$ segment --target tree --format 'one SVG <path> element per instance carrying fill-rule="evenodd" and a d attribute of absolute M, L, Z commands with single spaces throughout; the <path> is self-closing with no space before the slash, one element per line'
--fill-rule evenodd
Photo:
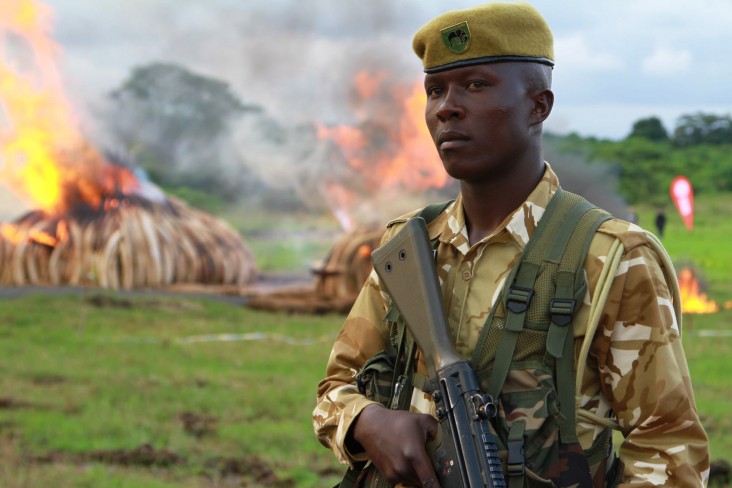
<path fill-rule="evenodd" d="M 654 116 L 648 118 L 640 119 L 633 124 L 629 137 L 640 137 L 652 141 L 667 141 L 669 138 L 668 133 L 660 119 Z"/>
<path fill-rule="evenodd" d="M 245 179 L 250 176 L 244 173 L 242 165 L 237 164 L 238 154 L 231 140 L 231 130 L 234 123 L 245 112 L 259 111 L 259 107 L 243 104 L 225 82 L 193 73 L 183 67 L 171 64 L 154 63 L 135 68 L 125 82 L 110 94 L 115 111 L 111 120 L 113 133 L 122 145 L 135 155 L 140 165 L 146 169 L 153 180 L 165 186 L 188 186 L 202 190 L 211 190 L 227 199 L 235 199 L 245 185 Z"/>
<path fill-rule="evenodd" d="M 703 144 L 732 144 L 732 118 L 728 115 L 723 116 L 699 112 L 699 113 L 681 116 L 678 120 L 674 131 L 673 140 L 674 145 L 682 147 Z"/>

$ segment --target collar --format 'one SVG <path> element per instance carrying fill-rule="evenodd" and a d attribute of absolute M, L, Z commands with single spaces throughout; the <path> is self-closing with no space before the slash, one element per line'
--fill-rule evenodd
<path fill-rule="evenodd" d="M 559 186 L 559 179 L 547 162 L 546 165 L 543 177 L 524 202 L 504 219 L 504 220 L 491 235 L 484 238 L 480 243 L 496 239 L 500 236 L 506 239 L 513 240 L 522 250 L 535 230 L 551 198 Z M 461 193 L 449 209 L 445 222 L 438 231 L 438 235 L 441 242 L 452 244 L 461 252 L 466 255 L 469 250 L 468 237 Z"/>

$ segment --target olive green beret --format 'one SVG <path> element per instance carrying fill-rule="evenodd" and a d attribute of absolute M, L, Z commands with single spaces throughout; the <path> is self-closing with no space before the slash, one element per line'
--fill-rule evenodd
<path fill-rule="evenodd" d="M 463 10 L 451 11 L 438 16 L 421 28 L 415 35 L 413 42 L 413 48 L 418 57 L 422 59 L 425 73 L 433 73 L 469 65 L 495 62 L 514 61 L 526 61 L 554 65 L 553 36 L 546 21 L 536 9 L 527 3 L 490 3 Z"/>

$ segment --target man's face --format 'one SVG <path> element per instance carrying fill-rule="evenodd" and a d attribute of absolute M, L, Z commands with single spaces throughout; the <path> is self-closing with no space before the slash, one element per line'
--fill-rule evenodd
<path fill-rule="evenodd" d="M 531 113 L 533 106 L 522 71 L 524 63 L 508 62 L 470 66 L 425 75 L 425 87 L 427 95 L 426 112 L 426 123 L 447 172 L 454 178 L 471 182 L 480 182 L 519 167 L 523 156 L 531 145 Z"/>

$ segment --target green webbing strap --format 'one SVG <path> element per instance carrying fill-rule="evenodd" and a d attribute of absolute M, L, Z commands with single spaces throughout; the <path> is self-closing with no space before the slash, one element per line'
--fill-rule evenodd
<path fill-rule="evenodd" d="M 537 241 L 541 240 L 546 228 L 555 226 L 554 222 L 562 222 L 560 200 L 565 192 L 559 187 L 550 201 L 536 229 L 523 250 L 518 263 L 507 277 L 504 300 L 506 319 L 504 329 L 501 333 L 491 374 L 486 392 L 497 399 L 509 372 L 519 334 L 523 330 L 525 314 L 529 307 L 534 293 L 534 284 L 540 268 L 536 260 L 527 260 L 534 248 L 539 249 L 539 253 L 543 252 L 544 245 L 537 247 Z M 479 339 L 479 344 L 483 339 L 495 314 L 491 313 Z M 554 237 L 549 235 L 549 239 Z"/>
<path fill-rule="evenodd" d="M 427 224 L 428 224 L 432 221 L 438 216 L 450 205 L 454 202 L 454 200 L 450 200 L 445 202 L 436 203 L 428 205 L 419 211 L 416 215 L 416 217 L 420 217 L 424 219 Z"/>
<path fill-rule="evenodd" d="M 399 326 L 399 333 L 398 346 L 395 362 L 395 369 L 392 381 L 393 388 L 391 400 L 388 407 L 394 410 L 403 410 L 407 408 L 411 399 L 411 395 L 406 395 L 402 393 L 410 391 L 412 380 L 412 375 L 411 373 L 414 355 L 415 345 L 413 338 L 408 332 L 406 326 Z"/>
<path fill-rule="evenodd" d="M 520 332 L 523 330 L 525 317 L 534 293 L 535 280 L 543 265 L 548 273 L 556 269 L 556 288 L 554 296 L 549 305 L 550 322 L 547 337 L 547 352 L 556 359 L 556 377 L 558 394 L 564 417 L 560 424 L 560 434 L 562 442 L 576 441 L 575 415 L 576 411 L 573 366 L 574 359 L 572 321 L 577 299 L 581 300 L 584 289 L 583 263 L 590 243 L 598 227 L 609 216 L 579 196 L 558 188 L 551 200 L 536 230 L 527 244 L 516 266 L 506 281 L 505 304 L 506 316 L 504 328 L 501 332 L 488 385 L 487 392 L 497 398 L 507 378 Z"/>
<path fill-rule="evenodd" d="M 540 268 L 530 263 L 524 263 L 518 273 L 515 286 L 510 287 L 507 294 L 506 307 L 506 321 L 504 329 L 501 333 L 492 373 L 490 377 L 487 392 L 494 398 L 498 398 L 501 389 L 506 380 L 519 334 L 523 330 L 525 314 L 533 297 L 533 284 Z"/>
<path fill-rule="evenodd" d="M 360 475 L 367 463 L 368 462 L 359 462 L 355 463 L 353 468 L 349 468 L 340 483 L 334 486 L 333 488 L 351 488 L 355 487 L 358 481 Z"/>
<path fill-rule="evenodd" d="M 507 440 L 507 464 L 508 488 L 522 488 L 524 485 L 525 469 L 525 448 L 524 444 L 525 420 L 517 420 L 511 425 Z"/>
<path fill-rule="evenodd" d="M 547 350 L 556 360 L 555 364 L 558 399 L 564 414 L 559 423 L 560 441 L 565 444 L 579 442 L 576 433 L 576 398 L 574 364 L 574 337 L 572 324 L 574 311 L 577 302 L 582 300 L 586 287 L 584 276 L 584 261 L 595 233 L 601 224 L 610 218 L 608 214 L 590 205 L 583 200 L 575 208 L 585 208 L 584 214 L 576 226 L 574 234 L 585 238 L 572 240 L 563 255 L 558 273 L 555 297 L 550 303 L 550 323 L 547 339 Z M 557 356 L 557 348 L 562 348 Z"/>
<path fill-rule="evenodd" d="M 550 316 L 551 322 L 547 338 L 547 350 L 555 359 L 563 356 L 562 348 L 569 330 L 576 304 L 575 297 L 575 284 L 577 272 L 583 264 L 584 254 L 574 252 L 577 245 L 577 240 L 569 240 L 578 231 L 582 232 L 586 229 L 580 229 L 580 221 L 587 211 L 595 206 L 575 194 L 564 192 L 565 198 L 572 203 L 572 207 L 552 241 L 546 261 L 559 266 L 556 285 L 555 297 L 550 303 Z M 594 230 L 583 234 L 591 239 L 594 235 Z"/>

